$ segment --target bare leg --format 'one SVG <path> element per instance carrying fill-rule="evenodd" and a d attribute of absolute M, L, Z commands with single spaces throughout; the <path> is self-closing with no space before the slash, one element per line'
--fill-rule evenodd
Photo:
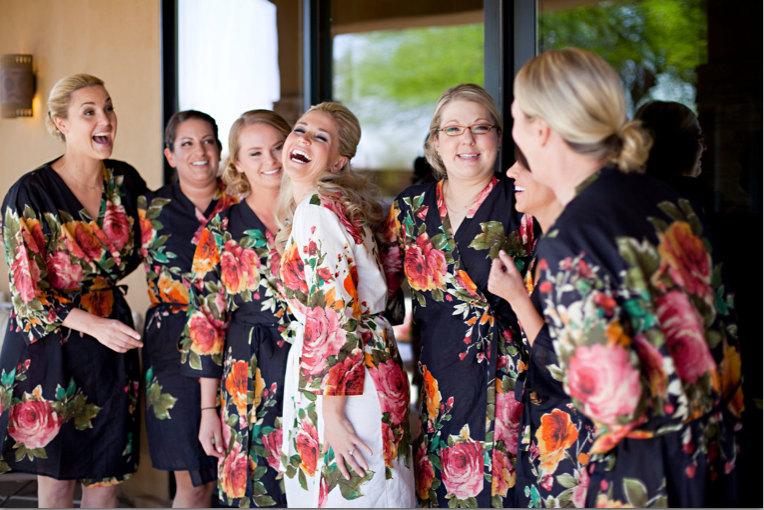
<path fill-rule="evenodd" d="M 83 486 L 81 504 L 81 508 L 116 508 L 117 504 L 117 493 L 118 485 L 113 485 L 104 487 L 90 486 Z"/>
<path fill-rule="evenodd" d="M 58 480 L 50 477 L 42 476 L 37 476 L 38 492 L 38 504 L 39 508 L 69 508 L 73 507 L 73 500 L 76 481 L 72 480 Z"/>
<path fill-rule="evenodd" d="M 205 508 L 210 507 L 212 493 L 215 487 L 215 481 L 195 487 L 194 488 L 189 471 L 174 471 L 176 483 L 176 491 L 172 506 L 175 508 Z"/>

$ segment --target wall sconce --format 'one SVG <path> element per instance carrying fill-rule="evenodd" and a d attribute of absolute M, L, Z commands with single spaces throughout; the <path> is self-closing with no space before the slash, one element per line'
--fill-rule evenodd
<path fill-rule="evenodd" d="M 35 91 L 35 79 L 32 67 L 32 55 L 26 54 L 5 54 L 0 59 L 0 112 L 3 118 L 29 117 L 33 116 L 32 103 Z"/>

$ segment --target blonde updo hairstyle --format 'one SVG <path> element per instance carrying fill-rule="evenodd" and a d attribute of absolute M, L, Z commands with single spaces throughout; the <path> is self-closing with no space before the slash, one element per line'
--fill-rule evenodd
<path fill-rule="evenodd" d="M 445 91 L 438 99 L 433 117 L 431 121 L 427 138 L 425 142 L 425 158 L 433 169 L 436 177 L 442 179 L 447 177 L 446 168 L 433 143 L 440 135 L 443 109 L 449 104 L 455 101 L 466 101 L 478 104 L 486 109 L 491 117 L 491 121 L 500 137 L 503 129 L 502 119 L 494 100 L 482 86 L 469 83 L 455 86 Z"/>
<path fill-rule="evenodd" d="M 321 197 L 336 201 L 340 204 L 352 223 L 360 223 L 370 228 L 375 233 L 385 216 L 379 198 L 378 188 L 366 177 L 351 168 L 350 161 L 355 155 L 361 136 L 361 128 L 358 119 L 347 107 L 337 102 L 324 102 L 313 106 L 306 112 L 319 111 L 329 114 L 336 124 L 338 133 L 339 154 L 347 158 L 347 163 L 337 172 L 326 171 L 316 182 L 316 191 Z M 277 208 L 277 221 L 279 229 L 276 239 L 279 249 L 283 250 L 291 232 L 291 224 L 296 206 L 292 191 L 291 179 L 284 172 Z"/>
<path fill-rule="evenodd" d="M 76 91 L 80 89 L 92 86 L 104 86 L 104 82 L 100 79 L 94 76 L 80 73 L 68 76 L 57 81 L 53 86 L 49 94 L 47 105 L 47 113 L 45 119 L 45 125 L 48 132 L 60 141 L 65 142 L 65 137 L 55 124 L 54 119 L 56 117 L 64 119 L 68 118 L 68 109 L 70 105 L 72 94 Z"/>
<path fill-rule="evenodd" d="M 255 109 L 243 113 L 233 124 L 230 130 L 228 141 L 229 153 L 222 175 L 223 182 L 227 185 L 229 192 L 236 195 L 244 195 L 250 192 L 250 185 L 245 174 L 236 169 L 241 147 L 239 139 L 240 133 L 245 127 L 258 124 L 272 127 L 280 133 L 285 140 L 291 129 L 288 123 L 278 114 L 272 111 L 263 109 Z"/>
<path fill-rule="evenodd" d="M 651 139 L 638 121 L 627 121 L 624 93 L 620 78 L 613 68 L 597 55 L 577 47 L 545 51 L 526 63 L 517 74 L 514 81 L 514 97 L 521 112 L 530 118 L 541 118 L 576 152 L 617 165 L 622 172 L 642 171 L 650 149 Z"/>

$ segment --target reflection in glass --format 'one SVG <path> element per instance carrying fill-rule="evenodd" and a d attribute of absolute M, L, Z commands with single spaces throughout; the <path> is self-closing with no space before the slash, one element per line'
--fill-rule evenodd
<path fill-rule="evenodd" d="M 358 117 L 364 131 L 354 163 L 357 168 L 380 170 L 405 170 L 410 172 L 415 158 L 423 154 L 423 145 L 437 97 L 450 86 L 465 82 L 483 84 L 483 23 L 364 32 L 335 35 L 333 40 L 334 98 L 345 103 Z"/>
<path fill-rule="evenodd" d="M 594 0 L 574 2 L 559 0 L 538 0 L 538 39 L 539 51 L 572 46 L 588 49 L 599 54 L 619 72 L 627 92 L 627 105 L 629 114 L 648 100 L 678 101 L 696 111 L 697 68 L 708 61 L 706 0 Z"/>

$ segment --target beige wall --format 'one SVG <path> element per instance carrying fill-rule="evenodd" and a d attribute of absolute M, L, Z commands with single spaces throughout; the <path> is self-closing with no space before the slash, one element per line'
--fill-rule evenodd
<path fill-rule="evenodd" d="M 87 72 L 103 79 L 114 101 L 119 123 L 114 158 L 126 161 L 136 167 L 153 189 L 161 185 L 162 175 L 161 144 L 162 137 L 160 55 L 160 0 L 1 0 L 0 5 L 0 53 L 29 53 L 33 55 L 37 84 L 33 118 L 0 119 L 0 190 L 3 197 L 8 189 L 22 174 L 60 155 L 63 147 L 45 131 L 43 120 L 45 99 L 53 83 L 63 76 L 78 72 Z M 142 439 L 142 455 L 139 475 L 125 485 L 124 494 L 137 506 L 166 505 L 165 499 L 152 499 L 150 495 L 166 498 L 166 475 L 152 469 L 146 446 L 144 432 Z M 133 309 L 143 313 L 148 305 L 143 269 L 139 269 L 125 280 L 130 289 L 128 299 Z M 8 291 L 7 268 L 3 262 L 0 272 L 0 290 Z"/>

